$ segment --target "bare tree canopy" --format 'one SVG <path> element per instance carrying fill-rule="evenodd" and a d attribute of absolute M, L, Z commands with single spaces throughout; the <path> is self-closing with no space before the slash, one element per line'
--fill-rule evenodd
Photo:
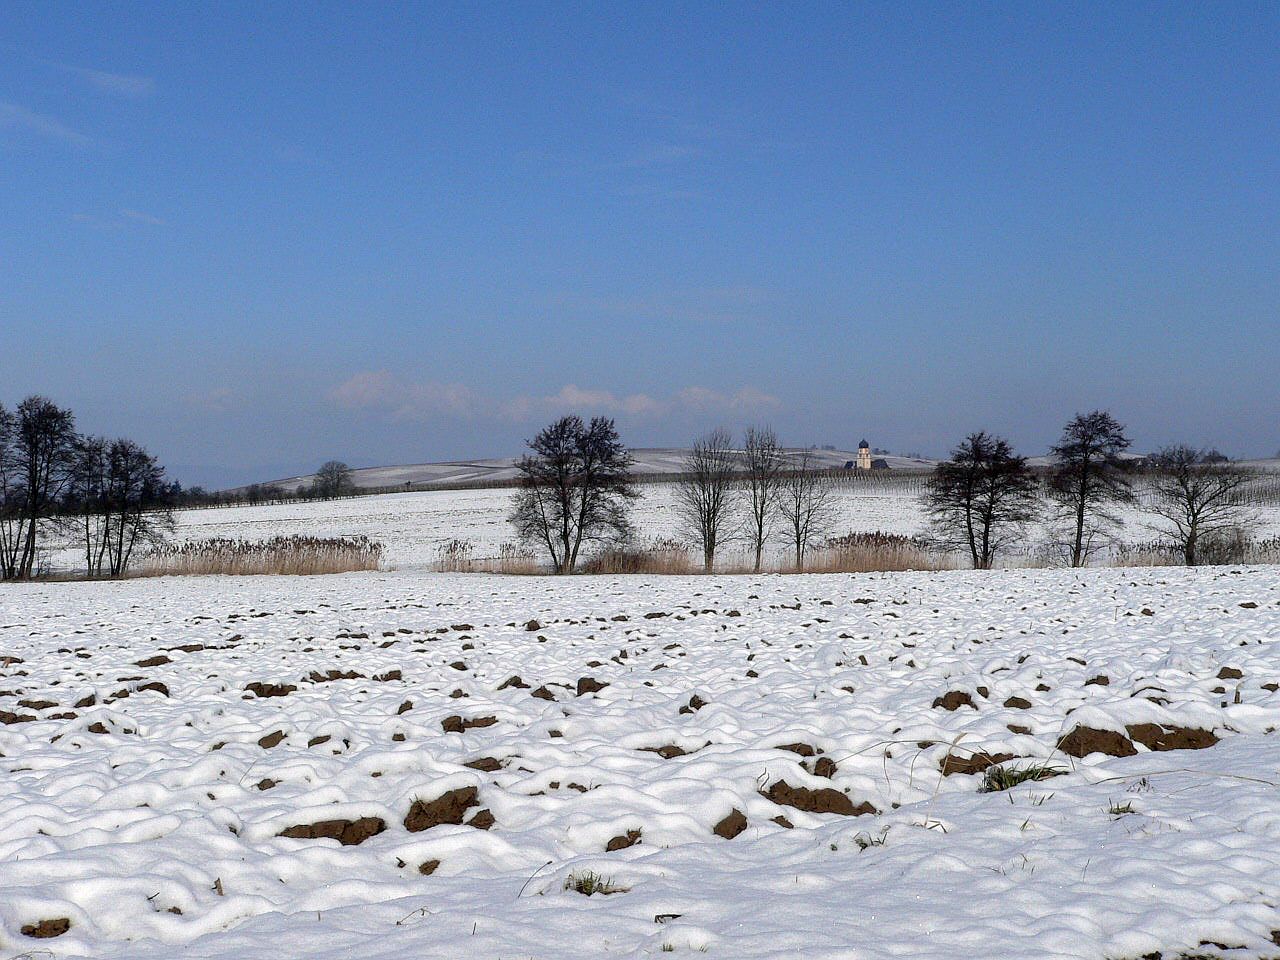
<path fill-rule="evenodd" d="M 1123 426 L 1106 411 L 1094 411 L 1087 414 L 1079 414 L 1068 423 L 1059 442 L 1051 448 L 1053 467 L 1049 476 L 1049 493 L 1057 509 L 1056 521 L 1067 528 L 1065 547 L 1072 567 L 1081 567 L 1105 543 L 1109 532 L 1119 526 L 1121 520 L 1107 508 L 1134 501 L 1129 472 L 1120 456 L 1131 444 Z"/>
<path fill-rule="evenodd" d="M 23 502 L 22 488 L 19 481 L 14 448 L 16 433 L 16 417 L 0 404 L 0 579 L 13 579 L 17 574 L 17 560 L 23 527 L 21 507 Z"/>
<path fill-rule="evenodd" d="M 806 450 L 790 463 L 783 477 L 779 498 L 779 510 L 785 522 L 789 543 L 794 552 L 795 569 L 799 572 L 803 571 L 806 557 L 811 546 L 828 533 L 834 517 L 835 501 L 835 489 L 833 479 L 829 472 L 819 468 L 810 452 Z"/>
<path fill-rule="evenodd" d="M 1254 521 L 1253 512 L 1241 495 L 1255 478 L 1254 473 L 1241 466 L 1220 460 L 1204 450 L 1184 445 L 1174 445 L 1162 449 L 1151 457 L 1152 488 L 1146 509 L 1158 519 L 1148 526 L 1182 553 L 1187 566 L 1196 565 L 1204 549 L 1216 538 Z"/>
<path fill-rule="evenodd" d="M 89 575 L 121 575 L 127 568 L 138 544 L 157 542 L 174 525 L 170 508 L 180 488 L 165 482 L 163 470 L 151 455 L 131 441 L 81 437 L 75 432 L 73 413 L 42 397 L 33 395 L 22 402 L 12 414 L 0 405 L 0 579 L 26 579 L 37 575 L 43 542 L 53 532 L 78 536 Z"/>
<path fill-rule="evenodd" d="M 131 441 L 122 439 L 110 442 L 97 438 L 79 438 L 62 520 L 77 529 L 85 555 L 86 571 L 92 576 L 120 576 L 126 572 L 139 544 L 158 544 L 174 527 L 170 489 L 164 482 L 164 470 L 150 454 Z"/>
<path fill-rule="evenodd" d="M 60 408 L 46 398 L 33 396 L 22 401 L 10 422 L 11 441 L 6 449 L 8 464 L 2 469 L 7 477 L 6 514 L 0 526 L 0 573 L 6 579 L 32 577 L 37 558 L 41 523 L 55 513 L 64 489 L 69 481 L 75 450 L 74 415 L 68 410 Z"/>
<path fill-rule="evenodd" d="M 713 568 L 717 548 L 732 537 L 736 509 L 735 496 L 740 476 L 731 434 L 725 429 L 717 429 L 695 441 L 684 459 L 681 476 L 675 487 L 675 510 L 681 524 L 693 537 L 702 550 L 704 572 L 710 573 Z"/>
<path fill-rule="evenodd" d="M 1023 524 L 1036 516 L 1039 501 L 1036 480 L 1028 468 L 1024 457 L 1015 455 L 1007 441 L 981 431 L 970 435 L 952 451 L 951 458 L 936 467 L 925 494 L 927 508 L 940 541 L 968 548 L 974 569 L 990 569 L 998 552 Z"/>
<path fill-rule="evenodd" d="M 744 436 L 743 462 L 744 472 L 743 481 L 746 497 L 746 535 L 754 555 L 753 571 L 759 573 L 762 565 L 764 548 L 772 534 L 782 488 L 783 454 L 774 431 L 767 427 L 749 427 Z"/>
<path fill-rule="evenodd" d="M 631 531 L 628 515 L 631 502 L 638 496 L 630 476 L 632 458 L 620 439 L 612 419 L 595 416 L 588 426 L 579 416 L 566 416 L 545 428 L 528 445 L 532 451 L 517 463 L 521 484 L 514 497 L 510 519 L 522 540 L 545 547 L 556 573 L 569 574 L 575 571 L 582 544 L 607 539 L 624 539 Z"/>
<path fill-rule="evenodd" d="M 317 471 L 313 488 L 315 496 L 326 499 L 334 499 L 349 495 L 354 492 L 354 486 L 351 475 L 351 471 L 346 463 L 336 460 L 331 460 L 324 463 Z"/>

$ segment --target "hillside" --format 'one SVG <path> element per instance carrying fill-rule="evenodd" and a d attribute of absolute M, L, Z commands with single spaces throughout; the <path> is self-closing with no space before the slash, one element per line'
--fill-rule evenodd
<path fill-rule="evenodd" d="M 357 489 L 374 490 L 402 487 L 408 489 L 476 485 L 507 482 L 515 479 L 517 457 L 500 458 L 371 467 L 352 469 L 352 479 Z M 650 476 L 668 475 L 680 473 L 687 448 L 636 448 L 631 451 L 635 459 L 634 471 L 637 475 Z M 856 451 L 816 449 L 808 451 L 823 468 L 839 468 L 857 457 Z M 895 456 L 885 456 L 891 470 L 918 471 L 931 469 L 935 461 Z M 314 482 L 314 473 L 278 479 L 268 482 L 290 490 Z M 787 452 L 794 457 L 802 452 L 800 448 L 792 448 Z"/>

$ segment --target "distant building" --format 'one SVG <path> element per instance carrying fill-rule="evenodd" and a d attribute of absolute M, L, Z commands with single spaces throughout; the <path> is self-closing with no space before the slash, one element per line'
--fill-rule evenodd
<path fill-rule="evenodd" d="M 859 445 L 857 454 L 857 469 L 870 470 L 873 466 L 870 446 L 864 438 Z"/>

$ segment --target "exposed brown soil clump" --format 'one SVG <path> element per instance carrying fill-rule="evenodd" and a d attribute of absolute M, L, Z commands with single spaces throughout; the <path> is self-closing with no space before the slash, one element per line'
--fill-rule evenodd
<path fill-rule="evenodd" d="M 610 839 L 606 845 L 605 852 L 612 852 L 630 847 L 639 843 L 641 839 L 641 830 L 628 830 L 624 835 L 616 836 Z"/>
<path fill-rule="evenodd" d="M 41 939 L 47 939 L 60 936 L 68 932 L 71 927 L 71 922 L 69 918 L 53 918 L 41 920 L 33 924 L 28 924 L 21 927 L 21 932 L 24 936 Z"/>
<path fill-rule="evenodd" d="M 576 695 L 580 697 L 588 693 L 593 693 L 604 689 L 608 684 L 589 677 L 583 677 L 578 680 L 576 688 Z"/>
<path fill-rule="evenodd" d="M 833 788 L 822 788 L 815 790 L 803 787 L 793 787 L 784 780 L 779 780 L 770 786 L 767 791 L 761 791 L 763 795 L 775 803 L 790 806 L 803 811 L 813 813 L 828 813 L 849 816 L 856 816 L 878 812 L 871 804 L 864 802 L 855 806 L 851 799 L 844 793 Z"/>
<path fill-rule="evenodd" d="M 735 808 L 712 828 L 714 834 L 725 839 L 732 839 L 742 833 L 747 827 L 747 819 L 741 811 Z"/>
<path fill-rule="evenodd" d="M 337 840 L 343 846 L 358 845 L 366 840 L 383 832 L 386 828 L 386 823 L 379 817 L 366 817 L 353 820 L 330 820 L 291 826 L 280 832 L 278 836 L 300 839 L 314 839 L 325 838 Z"/>
<path fill-rule="evenodd" d="M 1149 724 L 1127 725 L 1126 729 L 1131 739 L 1142 744 L 1152 751 L 1163 751 L 1185 749 L 1204 749 L 1215 745 L 1219 739 L 1214 733 L 1203 729 Z"/>
<path fill-rule="evenodd" d="M 658 747 L 650 747 L 640 748 L 640 752 L 648 752 L 655 753 L 664 759 L 671 759 L 685 755 L 689 752 L 676 745 L 665 745 Z"/>
<path fill-rule="evenodd" d="M 258 698 L 285 696 L 297 690 L 296 684 L 272 684 L 260 682 L 253 682 L 245 686 L 246 691 L 254 693 Z"/>
<path fill-rule="evenodd" d="M 468 729 L 489 727 L 497 722 L 497 718 L 493 716 L 474 718 L 464 718 L 459 715 L 452 715 L 442 720 L 442 727 L 445 733 L 461 733 Z"/>
<path fill-rule="evenodd" d="M 941 771 L 944 776 L 949 776 L 954 774 L 969 775 L 981 773 L 990 767 L 1005 762 L 1014 758 L 1014 754 L 1002 753 L 991 754 L 984 752 L 978 752 L 964 758 L 953 754 L 947 756 L 941 764 Z"/>
<path fill-rule="evenodd" d="M 1058 746 L 1066 755 L 1077 758 L 1082 758 L 1094 753 L 1102 753 L 1117 757 L 1133 756 L 1137 753 L 1131 741 L 1122 734 L 1114 731 L 1101 730 L 1083 726 L 1076 726 L 1060 740 Z"/>
<path fill-rule="evenodd" d="M 415 800 L 404 820 L 404 828 L 410 832 L 420 832 L 442 824 L 462 824 L 467 810 L 478 804 L 478 792 L 476 787 L 468 786 L 449 791 L 432 801 Z"/>

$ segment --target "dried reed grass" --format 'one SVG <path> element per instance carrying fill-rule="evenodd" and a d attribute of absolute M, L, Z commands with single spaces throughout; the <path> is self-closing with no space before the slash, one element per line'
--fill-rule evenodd
<path fill-rule="evenodd" d="M 264 541 L 252 541 L 218 538 L 165 545 L 152 551 L 131 576 L 148 577 L 178 575 L 318 575 L 379 569 L 383 553 L 383 545 L 364 536 L 325 538 L 295 535 L 274 537 Z"/>

